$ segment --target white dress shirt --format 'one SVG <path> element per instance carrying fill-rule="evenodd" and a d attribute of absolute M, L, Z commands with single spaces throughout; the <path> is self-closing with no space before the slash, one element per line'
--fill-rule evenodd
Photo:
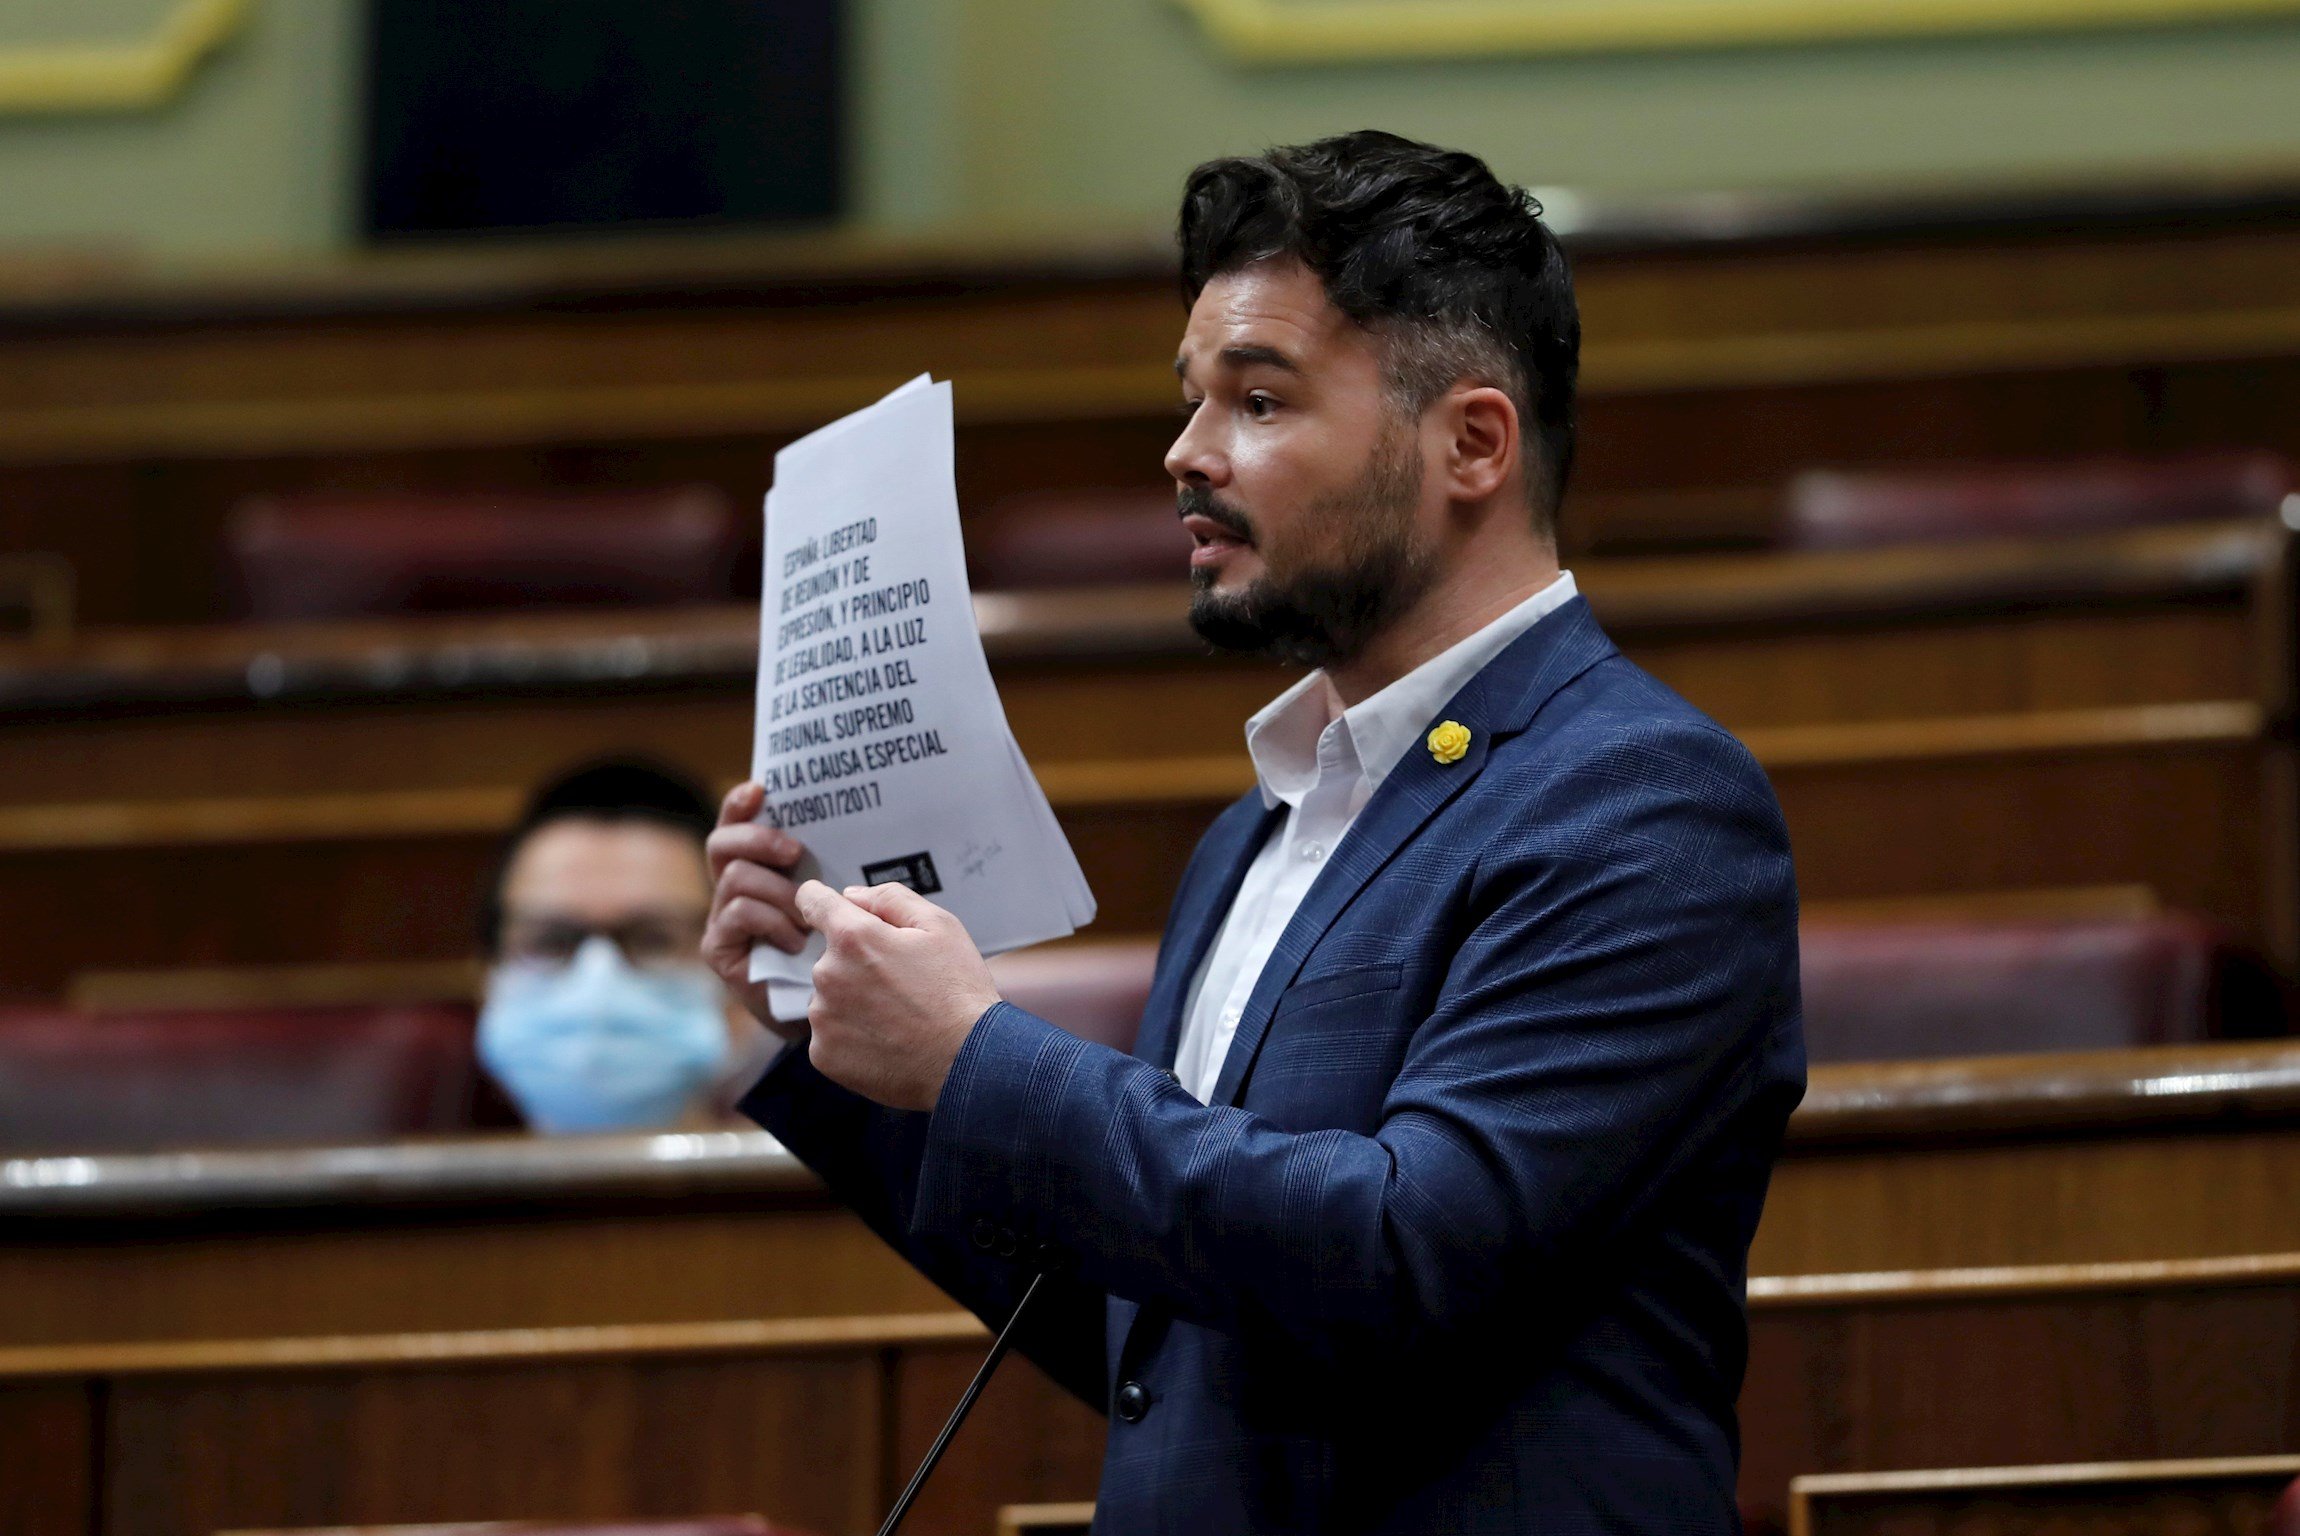
<path fill-rule="evenodd" d="M 1577 595 L 1572 573 L 1564 571 L 1552 583 L 1479 630 L 1356 705 L 1342 709 L 1323 671 L 1311 673 L 1249 719 L 1245 735 L 1266 807 L 1288 806 L 1288 816 L 1255 857 L 1188 994 L 1173 1072 L 1200 1102 L 1210 1102 L 1234 1034 L 1264 966 L 1316 877 L 1381 782 L 1437 722 L 1437 715 L 1465 684 L 1535 623 Z"/>

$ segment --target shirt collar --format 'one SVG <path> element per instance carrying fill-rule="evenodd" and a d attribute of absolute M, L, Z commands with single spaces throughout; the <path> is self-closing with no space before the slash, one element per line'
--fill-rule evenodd
<path fill-rule="evenodd" d="M 1563 572 L 1551 583 L 1483 627 L 1374 694 L 1335 715 L 1336 700 L 1322 670 L 1300 679 L 1247 721 L 1246 738 L 1265 806 L 1297 805 L 1320 778 L 1320 741 L 1331 724 L 1335 735 L 1327 745 L 1328 766 L 1354 767 L 1375 789 L 1431 725 L 1434 717 L 1470 679 L 1541 619 L 1577 596 L 1573 574 Z"/>
<path fill-rule="evenodd" d="M 1253 763 L 1266 809 L 1284 803 L 1297 806 L 1318 780 L 1318 744 L 1330 724 L 1337 726 L 1336 738 L 1347 738 L 1348 728 L 1322 670 L 1308 673 L 1248 719 L 1245 730 L 1248 751 Z"/>

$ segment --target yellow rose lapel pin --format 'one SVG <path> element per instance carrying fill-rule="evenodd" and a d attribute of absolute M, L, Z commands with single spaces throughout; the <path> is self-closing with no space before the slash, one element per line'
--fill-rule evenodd
<path fill-rule="evenodd" d="M 1466 753 L 1472 738 L 1470 730 L 1454 720 L 1446 720 L 1434 727 L 1427 736 L 1426 743 L 1433 758 L 1440 764 L 1451 764 L 1460 760 Z"/>

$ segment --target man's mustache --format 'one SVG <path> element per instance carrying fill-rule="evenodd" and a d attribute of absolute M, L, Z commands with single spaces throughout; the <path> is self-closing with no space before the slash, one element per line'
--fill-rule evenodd
<path fill-rule="evenodd" d="M 1253 527 L 1247 516 L 1239 509 L 1215 498 L 1212 492 L 1204 487 L 1188 486 L 1177 491 L 1177 518 L 1186 518 L 1194 515 L 1204 517 L 1237 539 L 1250 544 L 1255 542 Z"/>

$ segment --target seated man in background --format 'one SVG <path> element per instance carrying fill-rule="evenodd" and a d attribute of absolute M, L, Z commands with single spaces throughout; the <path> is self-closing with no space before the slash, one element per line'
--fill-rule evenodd
<path fill-rule="evenodd" d="M 712 892 L 703 849 L 716 809 L 700 787 L 674 770 L 640 760 L 609 760 L 581 767 L 542 786 L 507 839 L 483 908 L 483 938 L 490 966 L 477 1038 L 480 1059 L 534 1130 L 548 1134 L 708 1127 L 729 1120 L 733 1101 L 766 1066 L 770 1036 L 731 1002 L 697 952 Z"/>

